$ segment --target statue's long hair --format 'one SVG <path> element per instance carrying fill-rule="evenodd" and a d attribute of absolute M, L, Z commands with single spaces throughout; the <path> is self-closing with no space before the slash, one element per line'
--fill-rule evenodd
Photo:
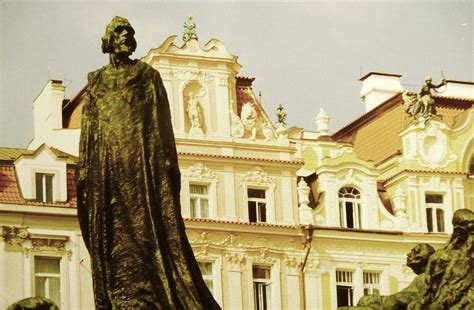
<path fill-rule="evenodd" d="M 109 53 L 113 52 L 113 46 L 114 38 L 116 34 L 115 29 L 120 26 L 128 28 L 132 33 L 132 53 L 134 52 L 137 46 L 137 42 L 133 36 L 135 32 L 128 20 L 122 17 L 116 16 L 112 20 L 107 26 L 106 31 L 102 39 L 102 44 L 101 48 L 103 53 Z"/>

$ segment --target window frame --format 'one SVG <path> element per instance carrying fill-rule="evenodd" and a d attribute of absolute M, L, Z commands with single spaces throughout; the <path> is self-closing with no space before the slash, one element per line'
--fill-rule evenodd
<path fill-rule="evenodd" d="M 362 286 L 363 290 L 362 291 L 364 296 L 366 295 L 374 295 L 374 293 L 373 292 L 375 288 L 379 291 L 375 295 L 381 295 L 381 284 L 382 272 L 378 271 L 370 270 L 362 270 Z M 377 283 L 366 283 L 366 274 L 369 275 L 369 274 L 376 275 L 377 281 Z M 370 292 L 367 294 L 365 292 L 366 288 Z"/>
<path fill-rule="evenodd" d="M 56 194 L 56 188 L 55 184 L 56 174 L 54 173 L 49 173 L 41 171 L 37 171 L 35 172 L 34 173 L 34 199 L 39 202 L 50 203 L 54 203 Z M 38 197 L 38 186 L 37 179 L 38 181 L 38 176 L 41 176 L 41 188 L 42 192 L 41 193 L 42 197 L 41 201 Z M 47 178 L 47 177 L 51 177 L 51 183 L 50 181 L 51 191 L 51 200 L 49 201 L 47 196 L 48 190 L 47 185 L 48 187 Z"/>
<path fill-rule="evenodd" d="M 211 205 L 210 201 L 211 201 L 210 195 L 211 189 L 210 190 L 211 184 L 207 183 L 199 182 L 194 182 L 190 181 L 188 184 L 189 188 L 188 187 L 189 193 L 189 206 L 190 218 L 194 218 L 205 219 L 211 218 Z M 191 188 L 191 186 L 199 186 L 206 187 L 207 191 L 207 194 L 204 194 L 192 193 Z M 193 207 L 192 202 L 191 204 L 192 199 L 196 199 L 198 201 L 198 205 L 199 213 L 197 217 L 195 213 L 193 217 Z M 202 206 L 201 201 L 207 199 L 207 217 L 203 217 L 202 214 Z"/>
<path fill-rule="evenodd" d="M 254 203 L 256 217 L 256 221 L 254 221 L 254 223 L 268 223 L 268 215 L 267 217 L 268 211 L 268 190 L 263 188 L 257 188 L 249 186 L 248 188 L 247 186 L 247 203 L 248 221 L 253 223 L 250 219 L 250 203 Z M 249 190 L 254 190 L 263 191 L 264 195 L 264 198 L 249 197 Z M 265 211 L 265 221 L 262 221 L 262 214 L 261 210 L 262 204 Z"/>
<path fill-rule="evenodd" d="M 217 206 L 218 197 L 217 194 L 217 185 L 218 177 L 212 171 L 208 169 L 205 165 L 197 163 L 188 167 L 183 170 L 181 181 L 181 206 L 182 206 L 181 210 L 183 218 L 191 218 L 191 185 L 202 185 L 207 186 L 208 191 L 209 203 L 209 219 L 218 219 Z M 195 168 L 200 168 L 209 170 L 209 175 L 194 175 L 190 170 Z"/>
<path fill-rule="evenodd" d="M 424 214 L 426 222 L 426 229 L 428 233 L 446 233 L 446 210 L 445 203 L 446 195 L 442 193 L 425 192 L 424 196 L 425 208 L 425 214 Z M 427 202 L 429 195 L 436 196 L 440 196 L 442 201 L 439 203 Z M 442 220 L 440 223 L 438 220 L 438 210 L 442 212 Z M 431 213 L 431 223 L 429 220 L 428 213 L 429 209 Z M 431 231 L 429 230 L 431 225 Z M 439 229 L 442 228 L 442 230 Z"/>
<path fill-rule="evenodd" d="M 251 269 L 252 273 L 252 292 L 253 297 L 254 309 L 263 310 L 272 309 L 272 293 L 274 281 L 272 279 L 272 266 L 265 265 L 259 264 L 253 264 Z M 268 270 L 269 278 L 255 278 L 253 274 L 255 268 L 259 268 L 263 269 Z M 261 300 L 260 296 L 257 296 L 258 288 L 264 288 L 266 296 L 262 296 L 266 299 L 266 306 L 260 307 L 260 303 L 259 300 Z"/>
<path fill-rule="evenodd" d="M 355 229 L 362 229 L 362 195 L 361 191 L 357 188 L 353 186 L 348 185 L 340 187 L 337 193 L 338 197 L 339 224 L 341 228 Z M 348 227 L 348 215 L 346 211 L 347 207 L 347 203 L 351 203 L 353 205 L 349 208 L 352 208 L 352 222 L 354 227 Z M 349 197 L 341 197 L 341 195 L 352 195 L 359 196 L 355 198 Z M 348 188 L 352 189 L 351 193 L 348 193 L 346 189 L 350 189 Z M 346 190 L 346 193 L 341 193 L 342 190 Z M 352 194 L 355 190 L 358 194 Z"/>
<path fill-rule="evenodd" d="M 26 258 L 25 263 L 29 266 L 26 270 L 30 271 L 25 274 L 25 288 L 29 289 L 29 296 L 36 296 L 36 284 L 35 261 L 36 257 L 56 259 L 59 260 L 60 282 L 60 304 L 56 305 L 61 309 L 68 309 L 70 305 L 69 278 L 69 261 L 68 254 L 64 252 L 57 252 L 50 250 L 35 250 L 30 252 Z"/>
<path fill-rule="evenodd" d="M 335 295 L 335 300 L 337 307 L 344 306 L 342 305 L 338 305 L 338 289 L 339 287 L 350 288 L 350 297 L 348 298 L 349 302 L 349 306 L 354 306 L 355 292 L 356 286 L 354 282 L 355 274 L 355 270 L 344 268 L 336 268 L 334 272 L 335 288 L 336 288 Z M 349 273 L 351 277 L 351 281 L 338 281 L 338 272 L 347 273 Z"/>

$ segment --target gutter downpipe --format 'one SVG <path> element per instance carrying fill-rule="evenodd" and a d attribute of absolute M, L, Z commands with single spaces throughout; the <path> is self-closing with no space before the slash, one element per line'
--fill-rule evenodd
<path fill-rule="evenodd" d="M 311 225 L 302 225 L 301 228 L 303 232 L 305 237 L 304 246 L 306 249 L 305 257 L 300 269 L 300 286 L 302 289 L 301 300 L 300 304 L 302 305 L 302 309 L 305 310 L 307 309 L 306 302 L 306 297 L 305 276 L 304 271 L 310 252 L 312 248 L 312 243 L 313 235 L 315 227 Z"/>

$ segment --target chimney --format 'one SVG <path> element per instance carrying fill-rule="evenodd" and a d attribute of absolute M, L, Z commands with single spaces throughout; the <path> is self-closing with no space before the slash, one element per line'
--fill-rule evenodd
<path fill-rule="evenodd" d="M 51 134 L 54 129 L 62 129 L 62 105 L 64 98 L 64 93 L 65 87 L 60 80 L 50 80 L 45 86 L 39 95 L 35 99 L 33 103 L 34 117 L 34 131 L 35 139 L 42 137 L 43 138 Z"/>
<path fill-rule="evenodd" d="M 376 72 L 371 72 L 359 79 L 362 81 L 362 89 L 360 94 L 362 99 L 366 105 L 366 112 L 370 111 L 377 106 L 398 93 L 403 92 L 403 87 L 401 86 L 400 79 L 401 75 L 395 74 L 384 73 Z"/>
<path fill-rule="evenodd" d="M 446 97 L 450 97 L 465 98 L 474 99 L 474 81 L 466 81 L 450 80 L 446 80 L 447 83 L 445 87 L 441 87 L 436 94 L 437 96 Z"/>

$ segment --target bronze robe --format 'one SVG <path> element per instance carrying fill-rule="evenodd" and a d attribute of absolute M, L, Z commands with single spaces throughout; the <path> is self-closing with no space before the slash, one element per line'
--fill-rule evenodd
<path fill-rule="evenodd" d="M 180 175 L 167 95 L 159 73 L 146 63 L 135 60 L 124 68 L 118 68 L 108 65 L 88 75 L 88 85 L 83 112 L 77 185 L 79 221 L 85 242 L 91 257 L 96 308 L 101 309 L 219 309 L 203 280 L 187 238 L 180 210 Z"/>

